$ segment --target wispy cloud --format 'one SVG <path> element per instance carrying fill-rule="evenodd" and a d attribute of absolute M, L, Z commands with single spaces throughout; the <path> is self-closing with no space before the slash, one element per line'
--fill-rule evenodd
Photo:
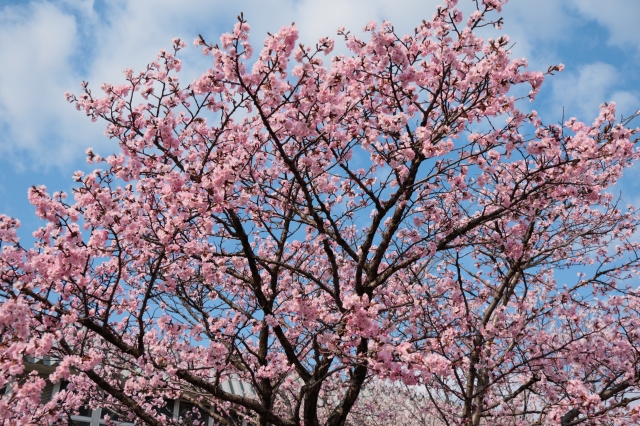
<path fill-rule="evenodd" d="M 409 32 L 424 18 L 430 18 L 440 0 L 330 0 L 319 2 L 312 0 L 275 0 L 267 2 L 255 0 L 231 2 L 220 0 L 114 0 L 98 3 L 91 0 L 41 0 L 0 7 L 0 53 L 5 64 L 0 69 L 0 154 L 11 157 L 21 167 L 41 167 L 46 164 L 68 167 L 82 157 L 85 146 L 108 146 L 100 124 L 93 124 L 64 101 L 63 93 L 69 90 L 77 93 L 79 81 L 88 80 L 96 92 L 102 82 L 121 82 L 123 68 L 140 69 L 153 58 L 160 48 L 169 46 L 172 37 L 181 37 L 189 42 L 200 33 L 215 41 L 219 34 L 230 29 L 237 14 L 243 10 L 253 29 L 253 41 L 259 45 L 266 34 L 295 21 L 300 30 L 301 41 L 313 44 L 321 36 L 334 35 L 337 28 L 343 26 L 357 33 L 369 21 L 391 20 L 400 33 Z M 599 1 L 573 0 L 569 3 L 552 0 L 540 0 L 535 2 L 510 1 L 505 8 L 505 31 L 515 43 L 514 55 L 528 57 L 533 68 L 543 68 L 562 61 L 563 52 L 559 48 L 561 42 L 571 38 L 574 30 L 585 20 L 595 21 L 608 30 L 611 43 L 629 45 L 640 41 L 633 31 L 633 16 L 639 17 L 640 4 L 634 0 L 614 0 L 604 9 Z M 551 112 L 556 113 L 558 104 L 577 110 L 576 115 L 591 115 L 602 101 L 614 98 L 622 105 L 631 105 L 639 101 L 633 90 L 618 84 L 620 71 L 591 57 L 591 64 L 553 79 Z M 189 81 L 206 69 L 210 59 L 202 57 L 197 49 L 189 49 L 183 56 L 185 63 L 182 80 Z M 460 5 L 469 11 L 473 3 L 461 0 Z"/>
<path fill-rule="evenodd" d="M 600 0 L 571 0 L 573 6 L 584 18 L 595 21 L 607 29 L 609 37 L 608 38 L 609 43 L 618 47 L 635 49 L 635 55 L 640 55 L 640 38 L 638 35 L 638 22 L 640 19 L 640 2 L 636 1 L 622 0 L 608 0 L 604 2 Z"/>
<path fill-rule="evenodd" d="M 574 116 L 581 120 L 587 121 L 598 115 L 599 105 L 605 102 L 616 102 L 617 112 L 627 116 L 636 111 L 640 105 L 640 100 L 635 92 L 628 90 L 623 90 L 621 86 L 622 77 L 613 65 L 601 62 L 597 62 L 585 65 L 574 71 L 569 70 L 562 74 L 555 76 L 552 82 L 553 94 L 550 100 L 549 108 L 559 120 L 564 109 L 567 116 Z"/>
<path fill-rule="evenodd" d="M 55 151 L 57 161 L 70 161 L 71 155 L 68 144 L 58 144 L 59 140 L 67 138 L 73 139 L 93 133 L 79 116 L 68 114 L 69 108 L 63 97 L 64 91 L 76 85 L 80 77 L 76 72 L 71 59 L 78 46 L 77 29 L 75 19 L 55 5 L 48 3 L 33 3 L 23 7 L 6 7 L 0 15 L 0 47 L 4 63 L 0 70 L 0 122 L 3 129 L 0 150 L 1 155 L 26 154 L 30 158 L 48 158 Z"/>

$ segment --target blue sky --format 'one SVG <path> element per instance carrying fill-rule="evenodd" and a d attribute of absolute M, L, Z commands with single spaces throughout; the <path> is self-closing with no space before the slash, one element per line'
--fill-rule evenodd
<path fill-rule="evenodd" d="M 23 224 L 23 236 L 39 226 L 26 197 L 27 187 L 44 183 L 51 191 L 71 189 L 73 171 L 90 168 L 84 161 L 87 146 L 105 156 L 118 148 L 103 135 L 104 124 L 92 122 L 63 100 L 65 91 L 79 93 L 79 83 L 86 79 L 96 91 L 102 82 L 118 83 L 123 81 L 122 69 L 141 69 L 162 48 L 169 48 L 173 37 L 181 37 L 190 43 L 199 33 L 213 41 L 231 28 L 241 10 L 252 26 L 252 40 L 260 46 L 263 36 L 293 22 L 299 27 L 302 42 L 312 44 L 323 35 L 334 36 L 337 28 L 343 26 L 357 33 L 368 21 L 389 19 L 400 33 L 408 33 L 424 18 L 430 18 L 440 0 L 275 0 L 271 1 L 171 0 L 0 0 L 0 148 L 0 212 L 19 218 Z M 546 70 L 552 64 L 565 63 L 566 71 L 546 80 L 539 98 L 532 107 L 539 111 L 545 122 L 559 122 L 564 108 L 566 115 L 589 121 L 596 116 L 599 103 L 616 100 L 619 113 L 628 115 L 640 108 L 640 38 L 637 27 L 640 20 L 640 0 L 511 0 L 504 8 L 505 26 L 501 32 L 510 35 L 515 57 L 526 57 L 532 69 Z M 189 48 L 184 55 L 182 82 L 190 81 L 207 68 L 209 61 L 195 48 Z M 640 202 L 640 166 L 632 170 L 620 186 L 627 200 Z M 471 0 L 459 0 L 463 10 L 470 10 Z"/>

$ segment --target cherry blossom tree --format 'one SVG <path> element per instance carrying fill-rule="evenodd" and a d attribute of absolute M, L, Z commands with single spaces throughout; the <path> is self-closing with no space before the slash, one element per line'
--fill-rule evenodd
<path fill-rule="evenodd" d="M 500 26 L 503 0 L 475 0 L 476 11 L 465 17 L 451 0 L 409 35 L 398 36 L 389 22 L 368 24 L 364 40 L 345 30 L 338 31 L 349 53 L 329 57 L 335 41 L 324 37 L 313 47 L 298 45 L 295 24 L 269 36 L 255 59 L 243 16 L 216 46 L 199 37 L 195 42 L 212 60 L 212 67 L 188 86 L 179 82 L 181 39 L 140 72 L 126 71 L 126 85 L 103 85 L 100 97 L 87 86 L 67 99 L 92 119 L 106 122 L 108 136 L 120 144 L 117 153 L 103 157 L 89 149 L 87 159 L 98 168 L 89 173 L 76 172 L 73 196 L 33 186 L 28 195 L 44 225 L 34 233 L 37 242 L 30 249 L 19 242 L 16 219 L 0 215 L 0 386 L 9 389 L 0 400 L 0 416 L 6 424 L 50 424 L 86 405 L 104 407 L 140 424 L 161 425 L 173 422 L 162 409 L 168 399 L 182 399 L 224 426 L 244 421 L 262 426 L 366 424 L 366 410 L 397 420 L 404 404 L 374 404 L 375 386 L 409 390 L 405 398 L 420 398 L 418 418 L 444 425 L 639 424 L 640 418 L 640 300 L 637 277 L 639 243 L 633 239 L 640 220 L 636 207 L 621 205 L 612 187 L 639 156 L 633 117 L 616 119 L 615 104 L 605 104 L 590 125 L 573 118 L 546 125 L 535 112 L 521 110 L 539 92 L 545 73 L 527 70 L 527 61 L 511 58 L 507 36 L 484 40 L 477 33 L 484 26 Z M 50 403 L 40 404 L 43 377 L 24 373 L 28 355 L 59 360 L 50 380 L 71 382 Z M 234 377 L 250 390 L 241 395 L 223 390 L 222 382 Z M 550 67 L 546 74 L 562 71 L 562 65 Z"/>

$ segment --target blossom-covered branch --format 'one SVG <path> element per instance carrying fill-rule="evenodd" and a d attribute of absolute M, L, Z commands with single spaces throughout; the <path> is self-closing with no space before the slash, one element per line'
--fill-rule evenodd
<path fill-rule="evenodd" d="M 76 172 L 72 202 L 64 193 L 49 194 L 45 187 L 32 187 L 28 196 L 44 226 L 35 232 L 36 244 L 31 249 L 18 242 L 18 220 L 0 216 L 0 385 L 11 389 L 0 399 L 0 418 L 9 422 L 46 424 L 83 406 L 108 406 L 126 418 L 151 425 L 175 422 L 161 410 L 169 399 L 185 400 L 222 425 L 245 421 L 262 426 L 363 424 L 373 408 L 393 411 L 399 404 L 375 405 L 375 386 L 406 390 L 407 398 L 417 398 L 406 424 L 576 424 L 598 420 L 637 425 L 640 370 L 640 299 L 636 283 L 639 245 L 634 239 L 640 218 L 634 206 L 623 208 L 609 190 L 638 157 L 633 117 L 617 121 L 614 103 L 602 105 L 599 116 L 590 125 L 573 118 L 562 124 L 545 125 L 535 111 L 524 112 L 519 107 L 537 95 L 545 74 L 528 70 L 525 59 L 511 59 L 508 37 L 484 40 L 476 32 L 485 25 L 500 26 L 503 0 L 483 0 L 466 20 L 451 0 L 409 35 L 399 36 L 389 22 L 368 24 L 364 41 L 344 29 L 339 32 L 350 54 L 330 56 L 335 41 L 323 37 L 314 48 L 298 44 L 295 24 L 269 36 L 255 59 L 244 18 L 214 46 L 200 36 L 194 43 L 213 59 L 212 67 L 188 86 L 179 82 L 181 39 L 140 72 L 126 71 L 125 85 L 103 85 L 99 97 L 84 83 L 83 92 L 66 98 L 93 119 L 107 122 L 107 135 L 120 144 L 118 152 L 105 158 L 88 149 L 88 162 L 99 167 L 90 173 Z M 46 356 L 60 360 L 50 380 L 72 383 L 48 404 L 38 404 L 43 378 L 24 374 L 26 356 Z M 223 389 L 226 380 L 239 380 L 249 391 L 239 394 Z M 380 418 L 406 418 L 396 412 Z"/>

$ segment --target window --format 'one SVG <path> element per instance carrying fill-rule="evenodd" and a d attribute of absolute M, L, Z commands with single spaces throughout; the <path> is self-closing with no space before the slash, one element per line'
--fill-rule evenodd
<path fill-rule="evenodd" d="M 117 412 L 104 408 L 100 408 L 93 410 L 86 406 L 81 407 L 76 415 L 70 416 L 73 422 L 72 426 L 100 426 L 106 424 L 105 418 L 107 413 L 112 420 L 117 422 L 119 420 Z M 58 391 L 61 391 L 67 388 L 69 382 L 63 381 L 60 382 Z M 121 426 L 132 425 L 131 423 L 120 423 Z"/>
<path fill-rule="evenodd" d="M 165 405 L 161 407 L 155 407 L 155 411 L 160 415 L 164 414 L 167 418 L 173 418 L 174 416 L 174 411 L 175 401 L 173 400 L 165 400 Z"/>
<path fill-rule="evenodd" d="M 42 393 L 40 399 L 41 404 L 45 404 L 51 401 L 54 391 L 54 384 L 52 383 L 47 379 L 45 381 L 45 386 L 42 391 Z"/>
<path fill-rule="evenodd" d="M 183 420 L 185 425 L 203 426 L 207 426 L 209 422 L 209 415 L 197 407 L 190 403 L 185 401 L 179 401 L 179 418 Z"/>
<path fill-rule="evenodd" d="M 110 419 L 114 421 L 118 421 L 120 417 L 118 413 L 112 411 L 106 408 L 102 408 L 100 411 L 100 420 L 104 420 L 107 415 L 108 415 Z"/>
<path fill-rule="evenodd" d="M 214 423 L 206 411 L 186 401 L 166 399 L 163 406 L 155 407 L 155 411 L 159 415 L 163 414 L 169 419 L 181 419 L 184 426 L 210 426 Z M 110 419 L 121 426 L 133 426 L 114 408 L 98 408 L 94 410 L 87 406 L 83 406 L 76 413 L 70 417 L 73 426 L 106 426 L 105 418 L 108 414 Z M 54 384 L 45 378 L 46 383 L 41 395 L 41 403 L 50 402 L 54 394 L 66 389 L 70 382 L 64 381 Z M 222 389 L 240 395 L 254 394 L 252 387 L 235 379 L 222 383 Z M 236 425 L 247 425 L 246 421 L 241 419 L 236 413 L 232 412 L 226 417 Z M 5 393 L 8 387 L 0 388 L 0 396 Z"/>

